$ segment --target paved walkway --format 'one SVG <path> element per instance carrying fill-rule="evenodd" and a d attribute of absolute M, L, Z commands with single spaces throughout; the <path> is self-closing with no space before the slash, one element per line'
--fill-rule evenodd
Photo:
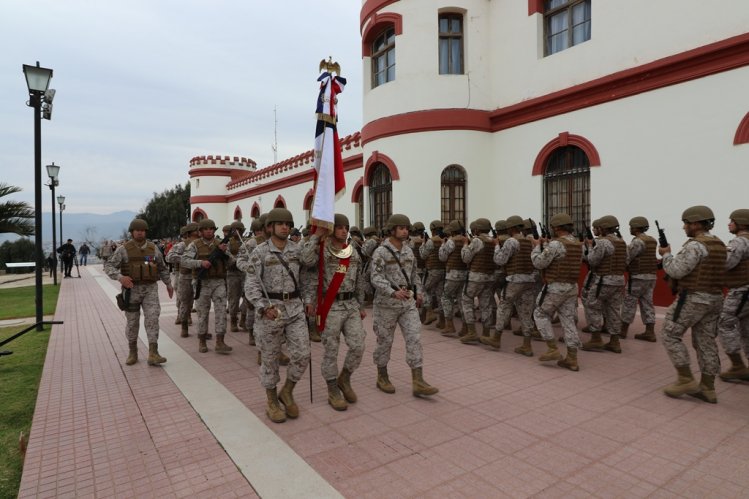
<path fill-rule="evenodd" d="M 319 374 L 321 345 L 312 343 L 314 404 L 309 402 L 309 379 L 306 374 L 295 391 L 301 417 L 276 426 L 264 416 L 265 396 L 257 378 L 256 349 L 247 345 L 247 333 L 229 333 L 226 342 L 234 347 L 232 355 L 199 354 L 193 328 L 190 338 L 179 338 L 179 327 L 172 323 L 177 311 L 162 287 L 161 351 L 169 360 L 162 368 L 150 367 L 142 360 L 133 367 L 125 366 L 124 316 L 114 305 L 115 288 L 96 265 L 82 269 L 83 279 L 64 279 L 55 318 L 65 322 L 53 328 L 35 412 L 19 497 L 451 497 L 745 497 L 749 484 L 749 386 L 717 382 L 719 404 L 713 406 L 692 398 L 669 400 L 659 389 L 675 377 L 661 345 L 625 339 L 622 354 L 580 352 L 581 372 L 574 373 L 511 353 L 521 338 L 505 335 L 500 353 L 442 337 L 431 327 L 424 328 L 425 378 L 441 390 L 431 401 L 412 398 L 402 339 L 395 342 L 390 372 L 398 393 L 388 396 L 375 389 L 370 315 L 366 321 L 368 354 L 352 381 L 361 400 L 340 414 L 327 406 L 325 385 Z M 143 335 L 140 344 L 141 360 L 148 354 Z M 534 343 L 538 356 L 544 344 Z"/>

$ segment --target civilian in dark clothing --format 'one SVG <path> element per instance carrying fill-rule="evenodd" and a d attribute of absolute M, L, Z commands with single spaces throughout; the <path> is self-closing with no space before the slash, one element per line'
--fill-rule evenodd
<path fill-rule="evenodd" d="M 90 249 L 88 245 L 84 242 L 80 247 L 78 251 L 78 253 L 80 256 L 80 263 L 84 266 L 88 265 L 87 264 L 87 258 L 90 252 Z"/>
<path fill-rule="evenodd" d="M 66 244 L 61 245 L 57 250 L 57 252 L 60 256 L 63 263 L 64 269 L 64 277 L 72 277 L 71 274 L 73 264 L 76 254 L 76 249 L 72 243 L 72 239 L 68 239 Z"/>

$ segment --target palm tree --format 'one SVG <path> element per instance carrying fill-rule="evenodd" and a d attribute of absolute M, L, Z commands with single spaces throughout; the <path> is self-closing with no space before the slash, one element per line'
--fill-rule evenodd
<path fill-rule="evenodd" d="M 34 234 L 35 226 L 32 219 L 35 217 L 35 212 L 26 202 L 18 201 L 6 201 L 0 203 L 0 233 L 14 233 L 23 236 L 29 236 Z M 22 190 L 21 188 L 0 182 L 0 198 L 4 197 Z"/>

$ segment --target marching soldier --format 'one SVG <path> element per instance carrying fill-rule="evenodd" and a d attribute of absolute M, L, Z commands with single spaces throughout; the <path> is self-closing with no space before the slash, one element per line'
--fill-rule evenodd
<path fill-rule="evenodd" d="M 308 315 L 319 317 L 324 351 L 321 367 L 321 373 L 326 382 L 328 390 L 328 402 L 336 410 L 346 410 L 349 403 L 356 403 L 357 397 L 351 385 L 351 375 L 360 366 L 365 346 L 365 332 L 362 321 L 366 314 L 364 307 L 364 282 L 366 277 L 362 273 L 361 257 L 347 241 L 349 222 L 345 215 L 335 213 L 333 233 L 326 238 L 328 231 L 323 229 L 312 235 L 309 242 L 302 248 L 302 261 L 306 266 L 315 267 L 323 259 L 324 268 L 322 302 L 308 306 Z M 337 362 L 341 332 L 348 347 L 343 368 L 339 374 Z M 316 291 L 318 279 L 316 274 L 309 282 Z M 321 257 L 320 253 L 320 243 L 326 247 Z M 308 294 L 317 296 L 315 291 Z"/>
<path fill-rule="evenodd" d="M 415 222 L 412 227 L 409 238 L 407 242 L 412 250 L 416 259 L 418 280 L 424 285 L 425 279 L 425 275 L 426 269 L 424 260 L 421 256 L 420 249 L 424 242 L 425 234 L 425 225 L 421 222 Z M 423 325 L 426 320 L 427 308 L 425 302 L 419 310 L 420 320 Z"/>
<path fill-rule="evenodd" d="M 428 301 L 427 306 L 427 316 L 424 323 L 429 324 L 437 319 L 436 329 L 444 329 L 445 325 L 445 318 L 442 308 L 442 297 L 444 289 L 445 277 L 445 262 L 440 261 L 438 252 L 444 240 L 443 223 L 439 220 L 435 220 L 430 223 L 431 238 L 427 239 L 419 249 L 419 253 L 424 261 L 427 275 L 425 281 L 425 296 Z"/>
<path fill-rule="evenodd" d="M 406 243 L 410 222 L 407 216 L 400 214 L 394 214 L 388 220 L 386 228 L 389 235 L 373 253 L 372 262 L 371 281 L 375 289 L 374 310 L 374 331 L 377 338 L 377 346 L 373 355 L 374 362 L 378 369 L 377 387 L 385 393 L 395 393 L 395 388 L 389 380 L 387 371 L 396 325 L 400 326 L 406 345 L 406 361 L 412 371 L 412 391 L 414 396 L 429 396 L 437 393 L 438 389 L 429 385 L 423 378 L 422 370 L 423 360 L 420 332 L 421 325 L 417 310 L 421 305 L 423 298 L 423 288 L 417 278 L 415 258 L 411 249 Z"/>
<path fill-rule="evenodd" d="M 453 336 L 456 332 L 453 321 L 454 313 L 454 305 L 462 292 L 466 280 L 468 269 L 461 256 L 462 246 L 467 243 L 464 226 L 460 221 L 456 220 L 450 223 L 446 229 L 449 237 L 439 248 L 439 260 L 446 263 L 446 275 L 442 303 L 442 307 L 446 325 L 442 332 L 443 336 Z M 465 335 L 465 326 L 460 334 Z"/>
<path fill-rule="evenodd" d="M 239 306 L 243 292 L 245 273 L 239 269 L 236 264 L 236 259 L 238 256 L 241 244 L 239 239 L 246 229 L 241 221 L 235 221 L 230 226 L 231 237 L 228 244 L 228 250 L 234 258 L 234 263 L 227 265 L 227 275 L 226 279 L 227 291 L 228 307 L 230 322 L 230 332 L 239 332 L 238 322 Z"/>
<path fill-rule="evenodd" d="M 583 261 L 586 262 L 588 270 L 585 277 L 583 288 L 581 291 L 581 302 L 583 306 L 583 310 L 586 321 L 586 325 L 581 331 L 587 333 L 591 332 L 590 327 L 592 320 L 590 316 L 589 301 L 590 293 L 590 289 L 593 284 L 594 277 L 594 273 L 588 260 L 589 249 L 590 245 L 595 246 L 598 239 L 601 235 L 601 231 L 599 225 L 601 219 L 597 219 L 591 222 L 593 239 L 586 239 L 586 243 L 583 247 Z M 605 329 L 605 322 L 604 324 L 604 331 Z"/>
<path fill-rule="evenodd" d="M 177 294 L 179 298 L 178 312 L 178 316 L 181 326 L 181 337 L 189 337 L 188 325 L 192 324 L 191 312 L 193 307 L 194 298 L 192 284 L 192 269 L 181 266 L 181 261 L 187 246 L 198 238 L 198 231 L 199 227 L 197 223 L 191 222 L 185 228 L 185 236 L 183 240 L 174 245 L 166 257 L 167 262 L 172 263 L 177 271 L 179 277 L 178 281 Z"/>
<path fill-rule="evenodd" d="M 170 266 L 172 270 L 171 273 L 171 281 L 173 289 L 177 290 L 175 300 L 175 304 L 178 312 L 175 321 L 175 325 L 181 324 L 181 317 L 179 313 L 181 301 L 180 295 L 178 291 L 179 287 L 179 263 L 173 261 L 170 257 L 175 246 L 184 242 L 186 235 L 186 226 L 180 227 L 180 239 L 168 252 L 165 256 L 165 260 Z"/>
<path fill-rule="evenodd" d="M 725 244 L 709 232 L 713 227 L 715 218 L 711 209 L 705 206 L 693 206 L 683 212 L 684 231 L 689 238 L 677 255 L 672 255 L 670 246 L 659 247 L 658 251 L 662 257 L 663 268 L 669 277 L 678 281 L 678 298 L 667 310 L 662 335 L 662 340 L 668 355 L 678 374 L 676 382 L 664 388 L 664 393 L 671 397 L 679 397 L 685 393 L 711 403 L 717 403 L 713 380 L 720 370 L 720 362 L 716 342 L 717 326 L 723 302 L 723 289 L 727 254 Z M 692 344 L 696 351 L 701 373 L 700 384 L 695 380 L 691 371 L 689 354 L 682 338 L 688 328 L 692 329 Z"/>
<path fill-rule="evenodd" d="M 291 212 L 283 208 L 275 208 L 269 212 L 265 222 L 271 238 L 257 246 L 250 256 L 245 285 L 245 295 L 256 310 L 255 331 L 256 341 L 260 348 L 262 362 L 259 374 L 261 384 L 266 389 L 267 403 L 266 413 L 270 420 L 276 423 L 284 422 L 288 416 L 293 419 L 299 416 L 299 409 L 293 398 L 293 389 L 306 370 L 310 355 L 310 345 L 300 285 L 300 246 L 287 238 L 294 225 Z M 282 339 L 286 340 L 291 359 L 285 383 L 281 391 L 277 394 L 276 387 L 279 381 L 279 358 Z"/>
<path fill-rule="evenodd" d="M 495 272 L 495 283 L 494 285 L 495 303 L 501 302 L 503 291 L 507 283 L 506 278 L 506 272 L 503 266 L 497 265 Z M 497 246 L 501 248 L 506 240 L 510 238 L 507 228 L 506 220 L 497 220 L 495 223 L 495 229 L 497 242 Z M 509 319 L 503 324 L 494 324 L 498 331 L 502 331 L 510 328 L 511 321 Z"/>
<path fill-rule="evenodd" d="M 141 307 L 144 315 L 144 322 L 149 344 L 148 364 L 156 366 L 168 361 L 158 353 L 158 346 L 160 306 L 157 283 L 160 280 L 166 285 L 169 297 L 174 295 L 167 266 L 155 244 L 145 239 L 148 226 L 147 221 L 135 218 L 130 224 L 128 229 L 132 237 L 129 241 L 118 247 L 110 259 L 105 262 L 104 271 L 111 279 L 119 281 L 124 289 L 129 290 L 129 299 L 125 301 L 126 307 L 125 314 L 127 319 L 126 332 L 129 349 L 126 365 L 134 365 L 138 359 L 137 343 L 139 328 Z"/>
<path fill-rule="evenodd" d="M 656 283 L 657 261 L 656 255 L 657 241 L 645 233 L 649 227 L 649 221 L 644 217 L 638 216 L 631 219 L 629 223 L 630 233 L 634 237 L 627 249 L 627 268 L 629 276 L 621 314 L 622 320 L 621 338 L 626 338 L 630 325 L 634 319 L 635 312 L 639 303 L 642 321 L 645 326 L 645 331 L 635 335 L 635 339 L 654 342 L 656 341 L 654 328 L 655 324 L 655 311 L 653 303 L 653 295 Z"/>
<path fill-rule="evenodd" d="M 264 227 L 264 222 L 268 214 L 262 214 L 252 222 L 250 228 L 252 236 L 246 240 L 240 249 L 237 259 L 237 268 L 245 274 L 249 271 L 250 256 L 253 250 L 260 244 L 266 240 L 266 235 Z M 255 310 L 251 303 L 244 301 L 248 304 L 246 313 L 245 326 L 250 334 L 249 344 L 255 346 L 254 329 Z"/>
<path fill-rule="evenodd" d="M 481 313 L 482 329 L 483 338 L 489 339 L 488 333 L 491 321 L 490 317 L 492 313 L 493 289 L 495 265 L 493 261 L 495 242 L 489 234 L 492 228 L 490 220 L 484 218 L 478 218 L 473 223 L 473 232 L 475 236 L 461 248 L 461 258 L 468 268 L 468 277 L 464 292 L 461 295 L 461 305 L 463 312 L 463 320 L 466 325 L 467 334 L 460 339 L 461 343 L 466 344 L 480 341 L 475 325 L 476 320 L 474 308 L 474 301 L 478 296 Z"/>

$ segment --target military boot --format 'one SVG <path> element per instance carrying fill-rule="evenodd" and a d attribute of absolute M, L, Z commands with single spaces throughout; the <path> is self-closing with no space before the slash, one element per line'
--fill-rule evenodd
<path fill-rule="evenodd" d="M 546 341 L 541 335 L 539 331 L 534 326 L 534 328 L 531 332 L 531 339 L 537 341 Z"/>
<path fill-rule="evenodd" d="M 205 353 L 209 350 L 208 349 L 206 342 L 206 335 L 200 335 L 199 333 L 198 337 L 199 341 L 199 352 L 201 353 Z"/>
<path fill-rule="evenodd" d="M 188 325 L 186 321 L 183 321 L 181 325 L 181 332 L 180 336 L 184 338 L 189 336 Z"/>
<path fill-rule="evenodd" d="M 287 378 L 285 383 L 278 395 L 278 399 L 285 408 L 285 410 L 287 417 L 294 419 L 298 417 L 299 413 L 299 409 L 293 398 L 293 390 L 296 384 Z"/>
<path fill-rule="evenodd" d="M 621 329 L 619 335 L 623 340 L 627 337 L 630 324 L 628 323 L 622 322 Z"/>
<path fill-rule="evenodd" d="M 257 356 L 257 365 L 259 365 L 259 367 L 262 363 L 262 358 L 261 353 L 258 349 Z"/>
<path fill-rule="evenodd" d="M 731 367 L 727 370 L 719 374 L 720 378 L 724 381 L 749 380 L 749 371 L 743 361 L 741 353 L 732 353 L 734 354 L 729 353 L 728 356 L 732 363 Z"/>
<path fill-rule="evenodd" d="M 254 346 L 256 345 L 256 341 L 254 335 L 254 330 L 252 329 L 248 329 L 249 335 L 249 344 L 250 346 Z"/>
<path fill-rule="evenodd" d="M 531 357 L 533 356 L 532 345 L 532 341 L 530 336 L 523 336 L 523 344 L 520 346 L 515 348 L 513 352 L 526 356 Z"/>
<path fill-rule="evenodd" d="M 446 318 L 446 321 L 445 326 L 441 334 L 444 336 L 450 337 L 455 336 L 456 332 L 456 330 L 454 326 L 453 320 L 451 319 Z"/>
<path fill-rule="evenodd" d="M 685 394 L 694 394 L 700 391 L 700 386 L 694 378 L 692 374 L 689 366 L 681 366 L 676 368 L 678 375 L 677 380 L 670 385 L 666 386 L 663 390 L 667 396 L 677 398 Z"/>
<path fill-rule="evenodd" d="M 217 333 L 215 346 L 214 351 L 220 354 L 226 354 L 230 353 L 233 349 L 232 347 L 225 344 L 224 339 L 224 335 Z"/>
<path fill-rule="evenodd" d="M 424 323 L 426 325 L 428 325 L 434 322 L 438 319 L 438 314 L 431 309 L 427 309 L 426 315 Z"/>
<path fill-rule="evenodd" d="M 138 362 L 138 356 L 137 341 L 131 341 L 128 343 L 129 349 L 129 354 L 126 360 L 126 365 L 132 365 Z"/>
<path fill-rule="evenodd" d="M 492 331 L 491 336 L 487 337 L 483 336 L 478 339 L 483 344 L 492 347 L 496 349 L 501 349 L 501 339 L 502 331 Z"/>
<path fill-rule="evenodd" d="M 592 332 L 590 341 L 583 343 L 582 349 L 586 351 L 602 351 L 605 345 L 602 340 L 601 333 L 599 332 Z"/>
<path fill-rule="evenodd" d="M 612 334 L 608 343 L 603 346 L 605 350 L 620 354 L 622 351 L 619 339 L 619 335 Z"/>
<path fill-rule="evenodd" d="M 266 409 L 266 413 L 270 420 L 276 423 L 281 423 L 285 422 L 286 418 L 286 414 L 283 408 L 280 406 L 277 393 L 275 387 L 271 389 L 266 389 L 267 399 L 268 404 Z"/>
<path fill-rule="evenodd" d="M 158 351 L 157 343 L 149 343 L 149 355 L 147 361 L 148 364 L 154 366 L 164 363 L 168 360 L 161 356 Z"/>
<path fill-rule="evenodd" d="M 557 343 L 555 339 L 553 339 L 546 341 L 548 350 L 538 358 L 540 362 L 552 361 L 561 359 L 561 354 L 558 348 Z"/>
<path fill-rule="evenodd" d="M 239 319 L 238 326 L 240 330 L 246 330 L 246 314 L 244 313 L 240 313 Z"/>
<path fill-rule="evenodd" d="M 327 387 L 328 391 L 328 402 L 331 407 L 337 411 L 343 411 L 347 410 L 348 405 L 341 392 L 337 384 L 336 378 L 331 380 L 326 380 Z"/>
<path fill-rule="evenodd" d="M 427 383 L 423 378 L 422 371 L 421 367 L 412 369 L 412 376 L 413 396 L 430 396 L 439 392 L 438 388 L 432 386 Z"/>
<path fill-rule="evenodd" d="M 290 361 L 290 358 L 282 351 L 281 351 L 278 358 L 279 359 L 279 363 L 281 366 L 285 366 L 289 365 Z"/>
<path fill-rule="evenodd" d="M 463 321 L 460 332 L 458 334 L 459 337 L 462 338 L 468 334 L 468 325 L 464 322 Z"/>
<path fill-rule="evenodd" d="M 321 342 L 321 336 L 320 336 L 316 322 L 313 319 L 313 321 L 309 328 L 309 337 L 310 341 L 315 342 Z"/>
<path fill-rule="evenodd" d="M 175 318 L 175 323 L 173 324 L 177 325 L 180 325 L 182 322 L 179 316 L 177 316 L 176 320 Z"/>
<path fill-rule="evenodd" d="M 475 324 L 467 324 L 467 334 L 463 335 L 460 339 L 461 343 L 465 344 L 474 343 L 479 341 L 479 337 L 477 333 L 475 328 Z"/>
<path fill-rule="evenodd" d="M 205 336 L 206 340 L 210 340 L 214 338 L 213 337 L 212 333 L 206 333 Z"/>
<path fill-rule="evenodd" d="M 518 328 L 512 331 L 513 335 L 518 336 L 523 336 L 522 328 Z"/>
<path fill-rule="evenodd" d="M 689 393 L 689 395 L 709 403 L 717 404 L 717 398 L 714 385 L 715 375 L 707 375 L 703 373 L 701 376 L 701 380 L 699 386 L 699 391 L 696 393 Z"/>
<path fill-rule="evenodd" d="M 357 396 L 352 387 L 350 382 L 351 372 L 347 368 L 343 368 L 337 379 L 337 385 L 343 394 L 344 397 L 347 402 L 352 403 L 357 402 Z"/>
<path fill-rule="evenodd" d="M 577 356 L 578 350 L 575 348 L 567 348 L 567 356 L 563 359 L 559 360 L 557 363 L 558 366 L 563 367 L 575 372 L 579 371 Z"/>
<path fill-rule="evenodd" d="M 230 319 L 230 332 L 237 332 L 239 331 L 238 324 L 238 320 L 236 316 L 231 316 Z"/>
<path fill-rule="evenodd" d="M 395 393 L 395 388 L 390 381 L 387 370 L 387 366 L 382 367 L 378 366 L 377 382 L 376 383 L 377 388 L 386 393 L 390 394 Z"/>
<path fill-rule="evenodd" d="M 444 329 L 446 324 L 445 317 L 444 315 L 441 311 L 438 316 L 438 318 L 436 326 L 437 329 Z"/>
<path fill-rule="evenodd" d="M 646 328 L 643 333 L 635 334 L 634 339 L 652 342 L 656 342 L 656 337 L 654 329 L 655 324 L 645 324 Z"/>

